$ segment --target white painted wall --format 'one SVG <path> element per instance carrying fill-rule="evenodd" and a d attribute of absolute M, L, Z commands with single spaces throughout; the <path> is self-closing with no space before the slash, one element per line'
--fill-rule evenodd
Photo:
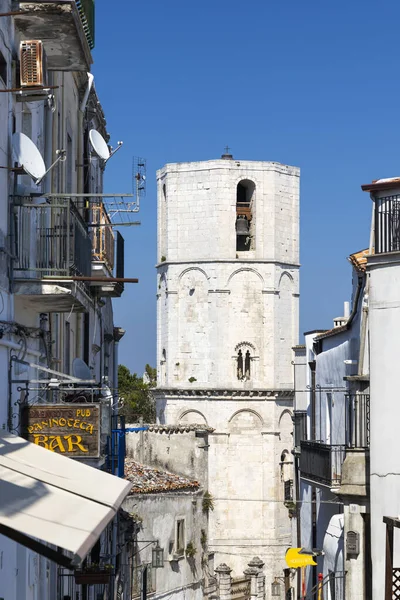
<path fill-rule="evenodd" d="M 370 363 L 370 388 L 371 396 L 370 419 L 370 483 L 371 527 L 371 554 L 373 569 L 373 600 L 381 598 L 384 586 L 385 542 L 385 526 L 382 521 L 383 516 L 397 517 L 400 513 L 400 475 L 398 465 L 398 424 L 400 416 L 400 407 L 397 400 L 398 374 L 397 358 L 400 350 L 400 340 L 398 334 L 400 323 L 400 306 L 399 301 L 400 279 L 400 266 L 398 252 L 388 255 L 369 257 L 370 286 L 369 313 Z M 400 566 L 400 536 L 396 534 L 394 567 Z"/>
<path fill-rule="evenodd" d="M 207 531 L 207 519 L 202 510 L 202 492 L 180 492 L 163 492 L 151 494 L 134 494 L 127 497 L 123 504 L 123 509 L 130 513 L 134 513 L 142 519 L 141 530 L 137 537 L 138 543 L 138 564 L 151 563 L 153 545 L 148 542 L 152 540 L 158 540 L 159 544 L 164 550 L 164 568 L 154 569 L 155 600 L 164 598 L 180 600 L 184 597 L 188 600 L 201 600 L 203 596 L 201 582 L 204 575 L 202 566 L 203 550 L 201 544 L 201 530 Z M 191 560 L 184 556 L 178 560 L 171 561 L 168 554 L 170 543 L 174 543 L 176 523 L 177 519 L 185 519 L 185 547 L 191 541 L 196 549 L 196 556 Z"/>

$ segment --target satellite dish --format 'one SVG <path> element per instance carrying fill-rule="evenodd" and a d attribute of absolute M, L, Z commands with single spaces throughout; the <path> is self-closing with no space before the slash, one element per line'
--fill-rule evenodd
<path fill-rule="evenodd" d="M 40 152 L 37 147 L 31 139 L 21 132 L 13 133 L 12 142 L 15 157 L 19 165 L 21 165 L 25 172 L 37 181 L 42 179 L 46 172 L 46 167 Z"/>
<path fill-rule="evenodd" d="M 93 379 L 90 369 L 86 363 L 80 358 L 75 358 L 72 363 L 72 368 L 73 376 L 79 379 L 87 381 Z"/>
<path fill-rule="evenodd" d="M 93 129 L 89 131 L 89 139 L 92 146 L 97 155 L 104 160 L 108 160 L 110 157 L 110 152 L 108 146 L 106 142 L 100 133 L 97 130 Z"/>
<path fill-rule="evenodd" d="M 96 154 L 102 159 L 106 162 L 119 150 L 123 143 L 122 141 L 118 141 L 117 149 L 110 151 L 108 146 L 106 142 L 100 133 L 94 129 L 89 130 L 89 139 L 92 147 Z"/>

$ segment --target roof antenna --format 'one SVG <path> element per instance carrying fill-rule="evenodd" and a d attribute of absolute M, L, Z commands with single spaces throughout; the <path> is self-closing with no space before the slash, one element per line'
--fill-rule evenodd
<path fill-rule="evenodd" d="M 230 150 L 232 150 L 228 147 L 230 146 L 226 146 L 224 150 L 224 152 L 221 156 L 221 159 L 232 160 L 234 155 L 230 154 Z"/>

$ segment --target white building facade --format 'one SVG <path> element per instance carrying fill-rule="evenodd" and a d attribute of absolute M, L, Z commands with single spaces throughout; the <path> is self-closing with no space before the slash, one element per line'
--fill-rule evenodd
<path fill-rule="evenodd" d="M 206 425 L 214 430 L 208 437 L 208 486 L 215 503 L 209 522 L 209 545 L 216 554 L 215 564 L 228 563 L 233 570 L 233 575 L 242 573 L 253 556 L 257 555 L 265 562 L 266 588 L 282 573 L 286 548 L 290 545 L 290 520 L 284 502 L 284 488 L 289 489 L 291 477 L 293 379 L 292 348 L 297 342 L 299 289 L 299 169 L 276 163 L 235 160 L 230 154 L 219 159 L 202 162 L 169 164 L 158 172 L 158 339 L 157 344 L 158 386 L 156 390 L 157 418 L 160 423 Z"/>
<path fill-rule="evenodd" d="M 5 0 L 1 8 L 0 31 L 0 118 L 3 124 L 0 134 L 0 300 L 0 430 L 23 436 L 22 411 L 30 407 L 50 404 L 66 406 L 76 402 L 99 407 L 101 432 L 97 456 L 82 462 L 114 473 L 113 464 L 107 466 L 107 445 L 111 435 L 111 413 L 117 399 L 117 350 L 122 331 L 114 327 L 111 297 L 121 296 L 122 286 L 114 280 L 116 264 L 124 256 L 114 257 L 115 235 L 111 227 L 94 228 L 93 224 L 106 224 L 108 218 L 102 199 L 104 163 L 92 153 L 88 135 L 90 129 L 95 129 L 108 140 L 104 115 L 90 73 L 94 28 L 94 1 L 13 2 Z M 112 598 L 117 593 L 114 584 L 85 587 L 76 584 L 72 571 L 0 534 L 0 597 L 33 600 L 62 599 L 82 594 L 90 600 L 100 595 Z M 13 148 L 13 135 L 22 133 L 29 138 L 48 167 L 56 160 L 58 150 L 65 150 L 65 160 L 59 162 L 38 184 L 29 174 L 29 165 L 20 163 Z M 20 43 L 28 40 L 34 48 L 44 49 L 43 61 L 38 59 L 36 64 L 42 84 L 24 85 Z M 113 522 L 96 545 L 97 562 L 116 564 L 116 522 Z M 74 371 L 74 358 L 87 363 L 90 382 L 85 387 L 71 377 L 84 378 Z M 49 379 L 54 378 L 56 390 L 50 390 Z M 65 444 L 57 447 L 60 452 L 67 452 Z M 17 504 L 13 508 L 15 513 L 22 512 Z M 4 507 L 0 496 L 0 513 Z M 43 437 L 39 445 L 47 445 Z"/>

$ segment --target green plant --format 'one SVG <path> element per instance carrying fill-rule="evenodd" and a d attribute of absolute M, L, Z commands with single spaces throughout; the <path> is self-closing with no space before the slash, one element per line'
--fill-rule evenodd
<path fill-rule="evenodd" d="M 138 524 L 142 524 L 143 522 L 143 518 L 139 515 L 137 513 L 131 512 L 133 513 L 129 513 L 130 517 L 134 520 L 134 522 Z"/>
<path fill-rule="evenodd" d="M 204 551 L 205 547 L 206 549 L 207 541 L 207 535 L 205 530 L 203 529 L 201 529 L 201 535 L 200 539 L 201 545 Z"/>
<path fill-rule="evenodd" d="M 203 494 L 202 507 L 203 513 L 207 513 L 214 510 L 214 500 L 211 494 L 207 491 Z"/>
<path fill-rule="evenodd" d="M 161 262 L 165 262 L 166 261 L 166 257 L 164 256 L 165 255 L 161 256 Z"/>
<path fill-rule="evenodd" d="M 187 559 L 188 558 L 194 558 L 197 552 L 196 548 L 193 542 L 191 541 L 189 541 L 186 547 L 186 551 L 185 551 Z"/>
<path fill-rule="evenodd" d="M 188 377 L 188 381 L 191 383 L 196 381 L 198 380 L 194 377 L 192 375 L 189 379 Z"/>

